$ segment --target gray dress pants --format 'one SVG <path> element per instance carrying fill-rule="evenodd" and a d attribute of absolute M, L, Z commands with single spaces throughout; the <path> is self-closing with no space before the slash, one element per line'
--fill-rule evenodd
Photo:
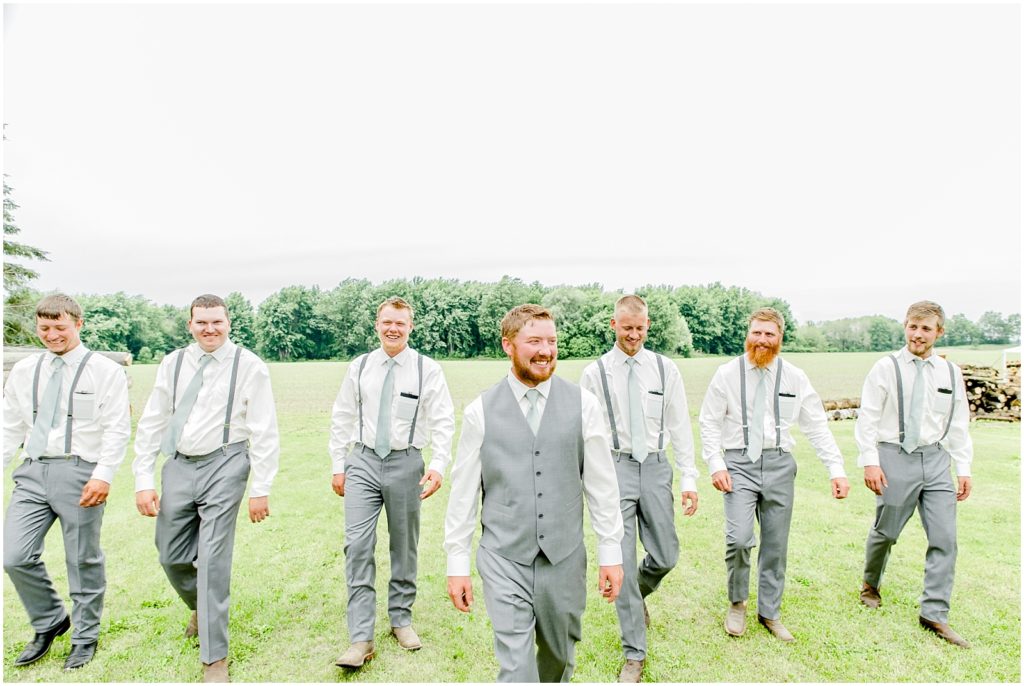
<path fill-rule="evenodd" d="M 73 456 L 27 459 L 12 472 L 15 485 L 4 523 L 4 566 L 25 608 L 35 633 L 44 633 L 59 624 L 68 613 L 41 559 L 45 536 L 56 519 L 60 519 L 63 536 L 69 588 L 72 601 L 71 621 L 74 628 L 71 640 L 72 644 L 87 644 L 98 640 L 105 588 L 104 556 L 100 546 L 100 532 L 105 505 L 86 508 L 79 506 L 82 490 L 91 477 L 95 464 Z"/>
<path fill-rule="evenodd" d="M 231 567 L 237 517 L 250 469 L 247 442 L 238 442 L 204 456 L 188 456 L 178 453 L 164 464 L 161 477 L 162 493 L 156 527 L 156 541 L 160 562 L 172 586 L 189 608 L 197 611 L 201 662 L 208 664 L 227 658 Z"/>
<path fill-rule="evenodd" d="M 616 602 L 625 659 L 644 660 L 647 652 L 646 627 L 644 621 L 643 599 L 656 590 L 662 580 L 677 563 L 679 554 L 679 542 L 674 523 L 673 472 L 665 452 L 650 453 L 642 464 L 628 455 L 618 455 L 614 457 L 620 493 L 620 504 L 624 528 L 622 543 L 624 578 L 621 592 Z M 637 566 L 637 534 L 646 552 L 643 561 Z"/>
<path fill-rule="evenodd" d="M 582 541 L 571 554 L 553 566 L 541 552 L 530 565 L 519 564 L 483 547 L 477 549 L 477 568 L 482 580 L 486 608 L 493 627 L 495 652 L 499 667 L 498 682 L 569 682 L 575 669 L 575 644 L 582 638 L 581 623 L 586 601 L 586 551 Z"/>
<path fill-rule="evenodd" d="M 925 446 L 909 454 L 895 444 L 881 443 L 878 447 L 880 464 L 888 483 L 881 496 L 876 496 L 876 518 L 867 539 L 864 581 L 879 589 L 891 549 L 916 507 L 919 512 L 928 543 L 925 562 L 924 589 L 920 601 L 920 616 L 932 621 L 947 623 L 953 584 L 957 551 L 956 528 L 956 491 L 951 478 L 949 453 L 937 445 Z"/>
<path fill-rule="evenodd" d="M 388 611 L 391 627 L 403 627 L 412 624 L 412 607 L 416 596 L 417 550 L 420 527 L 421 489 L 419 482 L 425 470 L 421 451 L 415 448 L 393 451 L 383 460 L 370 448 L 357 445 L 345 461 L 345 565 L 348 590 L 347 620 L 350 642 L 373 641 L 376 613 L 375 564 L 376 528 L 382 507 L 386 512 L 388 527 L 391 573 L 388 597 Z"/>
<path fill-rule="evenodd" d="M 785 576 L 797 464 L 790 453 L 775 448 L 764 450 L 760 459 L 754 463 L 740 450 L 725 450 L 725 462 L 732 481 L 733 492 L 724 494 L 727 580 L 730 603 L 746 601 L 749 595 L 750 551 L 758 543 L 754 531 L 755 517 L 759 523 L 761 538 L 758 560 L 758 614 L 767 619 L 779 619 Z"/>

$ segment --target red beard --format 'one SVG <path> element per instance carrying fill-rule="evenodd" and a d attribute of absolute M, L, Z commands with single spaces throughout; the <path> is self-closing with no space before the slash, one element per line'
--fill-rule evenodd
<path fill-rule="evenodd" d="M 781 346 L 781 340 L 773 345 L 757 345 L 747 341 L 745 344 L 745 349 L 751 361 L 759 368 L 764 368 L 768 367 L 779 353 Z"/>

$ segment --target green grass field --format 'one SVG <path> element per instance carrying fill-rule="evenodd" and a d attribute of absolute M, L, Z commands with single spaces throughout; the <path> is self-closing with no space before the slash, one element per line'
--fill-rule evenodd
<path fill-rule="evenodd" d="M 874 498 L 861 483 L 851 421 L 831 424 L 844 454 L 853 489 L 847 501 L 830 500 L 826 472 L 802 439 L 796 452 L 799 470 L 782 619 L 798 640 L 789 646 L 775 641 L 758 625 L 751 609 L 746 636 L 730 639 L 721 628 L 726 606 L 722 498 L 713 488 L 699 457 L 701 509 L 692 519 L 676 514 L 681 543 L 680 563 L 649 602 L 652 618 L 645 681 L 696 682 L 825 681 L 1020 682 L 1020 425 L 980 422 L 971 426 L 975 444 L 974 495 L 959 507 L 959 556 L 950 623 L 974 644 L 968 652 L 951 647 L 917 627 L 917 612 L 926 542 L 916 515 L 894 549 L 883 588 L 883 608 L 872 613 L 857 600 L 865 537 L 873 517 Z M 389 635 L 385 606 L 387 575 L 386 528 L 382 519 L 378 549 L 377 658 L 358 673 L 343 672 L 332 663 L 346 646 L 342 500 L 330 490 L 330 462 L 326 452 L 330 410 L 347 363 L 319 362 L 271 365 L 282 439 L 281 467 L 271 497 L 271 518 L 254 526 L 241 514 L 235 548 L 231 624 L 231 674 L 234 681 L 488 682 L 498 673 L 479 579 L 474 577 L 477 605 L 469 616 L 454 611 L 446 597 L 443 522 L 449 484 L 424 503 L 418 593 L 414 621 L 426 647 L 406 654 Z M 107 561 L 108 587 L 98 655 L 88 667 L 67 675 L 61 669 L 70 639 L 61 636 L 45 659 L 22 670 L 10 665 L 32 633 L 10 581 L 4 580 L 4 680 L 9 681 L 200 681 L 197 643 L 181 637 L 189 613 L 166 581 L 153 545 L 154 521 L 136 514 L 130 452 L 116 478 L 106 512 L 103 538 Z M 621 662 L 616 614 L 592 589 L 584 619 L 584 637 L 577 650 L 576 682 L 614 682 Z M 878 353 L 848 354 L 789 354 L 786 358 L 805 369 L 824 398 L 859 396 L 862 379 Z M 443 363 L 459 419 L 466 404 L 508 371 L 505 361 L 454 361 Z M 694 417 L 711 374 L 724 358 L 678 359 Z M 44 558 L 59 590 L 66 595 L 67 583 L 59 527 L 52 528 Z M 131 367 L 133 415 L 136 421 L 154 381 L 156 366 Z M 993 351 L 952 350 L 954 361 L 990 364 Z M 558 372 L 576 381 L 586 361 L 564 361 Z M 3 493 L 9 497 L 12 486 L 7 469 Z M 587 585 L 596 587 L 596 571 L 591 569 Z M 587 536 L 594 565 L 592 533 Z"/>

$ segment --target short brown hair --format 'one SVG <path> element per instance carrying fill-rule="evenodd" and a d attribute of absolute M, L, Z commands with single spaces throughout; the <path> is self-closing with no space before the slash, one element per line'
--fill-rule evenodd
<path fill-rule="evenodd" d="M 784 333 L 785 323 L 783 316 L 776 309 L 769 307 L 762 307 L 754 311 L 750 316 L 748 320 L 748 328 L 755 320 L 762 321 L 770 321 L 776 323 L 779 329 L 780 334 Z"/>
<path fill-rule="evenodd" d="M 60 319 L 63 314 L 67 314 L 76 321 L 81 321 L 83 318 L 83 311 L 79 303 L 69 296 L 61 293 L 56 293 L 44 297 L 38 302 L 35 312 L 37 317 L 52 320 Z"/>
<path fill-rule="evenodd" d="M 225 301 L 217 295 L 209 294 L 204 294 L 195 298 L 190 305 L 189 318 L 191 322 L 195 307 L 208 308 L 220 307 L 224 308 L 225 314 L 230 322 L 230 318 Z"/>
<path fill-rule="evenodd" d="M 938 327 L 943 329 L 944 323 L 944 310 L 940 305 L 932 301 L 920 301 L 911 305 L 908 309 L 904 321 L 905 326 L 910 319 L 921 319 L 937 315 Z"/>
<path fill-rule="evenodd" d="M 409 311 L 409 317 L 412 321 L 414 313 L 413 308 L 405 299 L 398 296 L 392 296 L 381 302 L 377 309 L 377 317 L 379 318 L 381 312 L 384 308 L 389 306 L 396 309 L 404 309 Z"/>
<path fill-rule="evenodd" d="M 646 301 L 640 296 L 633 294 L 629 294 L 621 297 L 615 302 L 614 311 L 616 314 L 622 311 L 627 311 L 634 314 L 640 314 L 649 310 Z"/>
<path fill-rule="evenodd" d="M 527 322 L 534 320 L 554 320 L 550 311 L 540 305 L 527 303 L 517 306 L 508 311 L 501 321 L 501 335 L 503 339 L 512 340 Z"/>

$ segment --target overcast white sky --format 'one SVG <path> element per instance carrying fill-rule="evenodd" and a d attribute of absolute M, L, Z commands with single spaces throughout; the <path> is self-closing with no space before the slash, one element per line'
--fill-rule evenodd
<path fill-rule="evenodd" d="M 506 274 L 551 285 L 599 282 L 609 290 L 653 283 L 738 285 L 787 299 L 800 322 L 877 313 L 901 319 L 908 303 L 928 297 L 975 320 L 984 310 L 1021 311 L 1021 9 L 1016 5 L 415 5 L 5 5 L 4 9 L 3 86 L 4 160 L 24 241 L 51 252 L 36 286 L 79 293 L 136 292 L 160 303 L 186 304 L 197 293 L 240 290 L 256 304 L 284 285 L 301 284 L 331 289 L 343 278 L 444 277 L 493 281 Z"/>

